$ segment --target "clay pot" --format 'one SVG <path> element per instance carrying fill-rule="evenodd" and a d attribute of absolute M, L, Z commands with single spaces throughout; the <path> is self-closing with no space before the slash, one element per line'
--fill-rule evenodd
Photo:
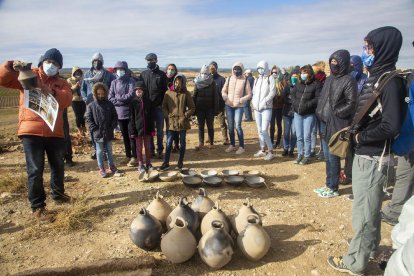
<path fill-rule="evenodd" d="M 243 205 L 239 210 L 236 216 L 235 216 L 231 219 L 233 230 L 237 233 L 235 234 L 240 234 L 246 227 L 248 224 L 247 220 L 248 216 L 253 214 L 258 215 L 259 219 L 259 224 L 262 225 L 262 222 L 258 213 L 253 207 L 252 203 L 250 202 L 249 198 L 247 198 L 245 203 L 243 203 Z"/>
<path fill-rule="evenodd" d="M 213 208 L 214 204 L 214 203 L 207 195 L 207 193 L 204 188 L 200 188 L 199 190 L 199 194 L 198 196 L 192 204 L 191 207 L 196 213 L 198 213 L 200 220 Z"/>
<path fill-rule="evenodd" d="M 163 237 L 161 241 L 161 249 L 163 253 L 167 259 L 174 263 L 180 263 L 184 262 L 188 260 L 193 256 L 196 251 L 197 247 L 197 243 L 195 238 L 191 231 L 188 228 L 187 222 L 181 217 L 177 217 L 174 223 L 173 228 L 166 233 Z"/>
<path fill-rule="evenodd" d="M 13 65 L 15 70 L 18 70 L 19 72 L 18 80 L 21 84 L 23 88 L 23 89 L 30 90 L 35 89 L 37 86 L 37 76 L 32 72 L 31 67 L 32 63 L 28 63 L 19 61 L 16 61 Z"/>
<path fill-rule="evenodd" d="M 157 191 L 156 195 L 152 202 L 148 205 L 147 209 L 151 215 L 155 217 L 158 221 L 159 220 L 163 227 L 163 229 L 167 230 L 166 225 L 166 221 L 169 214 L 171 213 L 172 209 L 170 205 L 164 200 L 162 195 L 159 194 L 159 191 Z"/>
<path fill-rule="evenodd" d="M 133 242 L 140 248 L 145 250 L 149 250 L 153 249 L 159 245 L 161 239 L 162 231 L 162 227 L 160 222 L 148 212 L 145 208 L 141 208 L 141 209 L 137 217 L 131 223 L 129 235 Z"/>
<path fill-rule="evenodd" d="M 222 222 L 225 231 L 230 234 L 230 228 L 231 230 L 230 224 L 227 217 L 224 212 L 223 212 L 219 206 L 218 202 L 217 202 L 211 211 L 208 212 L 203 218 L 200 226 L 202 235 L 206 234 L 211 228 L 211 223 L 216 220 Z"/>
<path fill-rule="evenodd" d="M 247 221 L 248 225 L 240 234 L 237 239 L 238 245 L 244 255 L 249 259 L 253 261 L 257 261 L 266 255 L 270 247 L 271 242 L 268 234 L 259 223 L 260 219 L 259 215 L 249 215 Z"/>
<path fill-rule="evenodd" d="M 213 221 L 211 225 L 212 228 L 200 239 L 198 246 L 198 251 L 201 258 L 207 265 L 215 269 L 218 269 L 226 265 L 231 259 L 234 252 L 233 249 L 234 244 L 232 239 L 230 235 L 224 230 L 224 224 L 220 221 Z"/>
<path fill-rule="evenodd" d="M 187 223 L 187 226 L 193 234 L 195 234 L 199 226 L 199 219 L 198 214 L 191 209 L 187 200 L 186 197 L 184 197 L 179 199 L 179 203 L 177 207 L 168 215 L 166 223 L 169 230 L 170 229 L 175 225 L 176 218 L 179 217 L 183 218 Z"/>

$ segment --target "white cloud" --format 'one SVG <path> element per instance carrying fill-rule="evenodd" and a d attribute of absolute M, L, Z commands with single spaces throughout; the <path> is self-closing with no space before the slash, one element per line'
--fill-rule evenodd
<path fill-rule="evenodd" d="M 240 60 L 248 67 L 254 67 L 259 60 L 268 60 L 270 64 L 277 64 L 281 66 L 312 63 L 319 59 L 327 60 L 330 54 L 338 49 L 347 49 L 353 54 L 361 54 L 364 36 L 371 30 L 380 26 L 391 25 L 397 27 L 403 33 L 404 41 L 399 63 L 401 67 L 414 67 L 414 50 L 410 43 L 414 38 L 412 15 L 414 11 L 414 2 L 410 0 L 380 1 L 376 0 L 356 1 L 321 1 L 312 3 L 274 7 L 264 10 L 256 10 L 249 8 L 249 13 L 222 16 L 218 13 L 191 12 L 188 6 L 205 5 L 207 1 L 197 1 L 183 0 L 173 2 L 165 0 L 139 1 L 92 1 L 74 0 L 70 1 L 56 0 L 33 1 L 29 0 L 5 0 L 0 8 L 0 59 L 21 58 L 35 62 L 46 49 L 53 47 L 60 49 L 64 55 L 64 65 L 68 67 L 73 65 L 88 66 L 90 58 L 94 52 L 101 51 L 104 55 L 106 65 L 111 66 L 118 60 L 127 60 L 131 67 L 141 67 L 145 64 L 144 57 L 147 52 L 156 52 L 159 56 L 160 64 L 175 63 L 179 66 L 199 66 L 212 60 L 216 60 L 220 67 L 230 67 L 234 61 Z M 220 8 L 220 2 L 207 2 Z"/>

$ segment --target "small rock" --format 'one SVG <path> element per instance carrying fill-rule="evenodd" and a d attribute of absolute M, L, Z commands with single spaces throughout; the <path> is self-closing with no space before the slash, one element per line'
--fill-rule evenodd
<path fill-rule="evenodd" d="M 286 231 L 284 230 L 279 230 L 280 233 L 284 233 Z"/>
<path fill-rule="evenodd" d="M 344 230 L 345 226 L 344 225 L 340 225 L 339 228 L 340 230 Z"/>
<path fill-rule="evenodd" d="M 115 230 L 110 233 L 112 234 L 117 234 L 118 233 L 117 230 Z"/>
<path fill-rule="evenodd" d="M 12 197 L 11 193 L 7 192 L 3 192 L 2 194 L 1 192 L 0 198 L 4 199 L 5 198 L 11 198 Z"/>
<path fill-rule="evenodd" d="M 314 269 L 312 271 L 311 269 L 311 274 L 314 275 L 319 275 L 319 274 L 318 270 Z"/>

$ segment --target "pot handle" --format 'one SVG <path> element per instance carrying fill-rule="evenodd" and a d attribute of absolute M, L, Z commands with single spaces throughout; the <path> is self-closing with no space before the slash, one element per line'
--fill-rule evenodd
<path fill-rule="evenodd" d="M 186 197 L 184 196 L 185 197 L 180 197 L 179 200 L 179 206 L 188 206 L 189 203 Z"/>
<path fill-rule="evenodd" d="M 199 188 L 199 195 L 203 197 L 207 197 L 207 193 L 204 188 Z"/>
<path fill-rule="evenodd" d="M 140 210 L 139 214 L 145 216 L 149 215 L 148 214 L 148 212 L 146 208 L 144 207 L 143 206 Z"/>
<path fill-rule="evenodd" d="M 174 227 L 183 228 L 184 228 L 188 227 L 188 223 L 184 218 L 180 217 L 176 217 L 174 224 Z"/>
<path fill-rule="evenodd" d="M 247 216 L 247 222 L 250 224 L 259 224 L 260 220 L 260 219 L 259 215 L 255 214 L 251 214 Z"/>

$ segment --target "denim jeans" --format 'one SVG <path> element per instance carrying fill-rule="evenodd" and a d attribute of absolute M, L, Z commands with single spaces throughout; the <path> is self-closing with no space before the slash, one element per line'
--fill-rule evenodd
<path fill-rule="evenodd" d="M 152 118 L 154 121 L 155 126 L 156 130 L 157 140 L 157 151 L 158 153 L 162 153 L 164 149 L 163 142 L 163 138 L 164 132 L 163 134 L 164 124 L 164 117 L 161 106 L 157 107 L 152 108 L 151 112 Z M 151 139 L 151 152 L 155 153 L 155 146 L 153 136 Z"/>
<path fill-rule="evenodd" d="M 235 146 L 235 136 L 234 129 L 236 126 L 236 131 L 238 136 L 239 142 L 239 146 L 243 148 L 244 148 L 244 136 L 243 131 L 241 126 L 244 108 L 242 107 L 231 107 L 226 105 L 225 108 L 228 125 L 228 129 L 230 138 L 230 142 L 232 146 Z"/>
<path fill-rule="evenodd" d="M 164 158 L 164 163 L 169 164 L 170 157 L 172 148 L 173 140 L 178 138 L 179 136 L 180 144 L 179 155 L 178 164 L 182 164 L 183 162 L 186 149 L 186 130 L 182 130 L 178 131 L 167 130 L 167 141 L 166 150 Z"/>
<path fill-rule="evenodd" d="M 272 144 L 275 144 L 275 138 L 274 140 L 275 132 L 275 128 L 277 125 L 277 133 L 276 140 L 276 144 L 280 144 L 281 139 L 282 135 L 282 122 L 283 114 L 282 109 L 272 109 L 272 115 L 270 123 L 270 137 Z"/>
<path fill-rule="evenodd" d="M 202 145 L 204 144 L 204 130 L 205 124 L 207 125 L 209 141 L 211 145 L 214 144 L 214 111 L 211 109 L 207 110 L 201 110 L 197 111 L 198 128 L 199 140 L 199 144 Z"/>
<path fill-rule="evenodd" d="M 297 143 L 298 155 L 304 155 L 307 159 L 310 155 L 311 151 L 311 134 L 312 128 L 315 123 L 315 118 L 317 117 L 313 114 L 303 115 L 304 116 L 297 114 L 299 113 L 294 113 L 294 121 L 297 139 Z"/>
<path fill-rule="evenodd" d="M 21 138 L 24 150 L 26 162 L 26 169 L 28 177 L 28 196 L 32 209 L 40 208 L 45 206 L 46 197 L 43 184 L 43 176 L 45 161 L 45 152 L 47 156 L 50 169 L 50 178 L 51 194 L 53 199 L 57 199 L 63 195 L 64 195 L 64 165 L 65 145 L 65 141 L 63 138 L 49 137 L 31 136 L 22 136 Z"/>
<path fill-rule="evenodd" d="M 261 112 L 255 110 L 255 118 L 259 136 L 259 139 L 260 147 L 263 148 L 266 146 L 269 151 L 273 149 L 273 145 L 269 136 L 269 126 L 272 115 L 272 109 L 267 109 L 260 111 Z"/>
<path fill-rule="evenodd" d="M 283 116 L 283 140 L 284 150 L 289 151 L 292 153 L 294 152 L 294 149 L 296 145 L 296 133 L 293 121 L 294 121 L 294 118 L 292 117 L 287 116 Z"/>
<path fill-rule="evenodd" d="M 317 135 L 319 126 L 319 120 L 315 115 L 315 122 L 312 127 L 311 134 L 311 152 L 315 152 L 317 139 Z"/>
<path fill-rule="evenodd" d="M 336 191 L 338 190 L 339 183 L 340 169 L 341 169 L 340 162 L 340 158 L 337 156 L 330 154 L 328 143 L 326 139 L 325 135 L 322 136 L 321 142 L 323 150 L 325 162 L 326 164 L 326 186 L 330 188 L 331 190 Z M 322 122 L 321 121 L 320 127 L 321 133 L 325 134 L 326 132 L 326 123 Z"/>
<path fill-rule="evenodd" d="M 63 126 L 64 130 L 65 148 L 65 160 L 68 161 L 72 161 L 73 155 L 71 140 L 70 133 L 69 123 L 68 118 L 67 109 L 65 109 L 63 113 Z"/>
<path fill-rule="evenodd" d="M 251 104 L 251 100 L 248 100 L 245 104 L 244 108 L 244 112 L 245 120 L 250 121 L 254 120 L 253 119 L 252 114 Z"/>
<path fill-rule="evenodd" d="M 99 169 L 104 169 L 104 151 L 105 151 L 107 155 L 109 168 L 114 168 L 115 166 L 114 161 L 113 163 L 112 145 L 112 141 L 109 141 L 105 142 L 96 142 L 96 151 L 97 161 Z"/>
<path fill-rule="evenodd" d="M 125 152 L 126 157 L 129 158 L 133 157 L 135 158 L 137 157 L 136 152 L 136 145 L 135 140 L 130 138 L 130 132 L 128 127 L 129 123 L 129 119 L 124 119 L 126 120 L 118 120 L 118 124 L 123 137 L 123 140 Z"/>

